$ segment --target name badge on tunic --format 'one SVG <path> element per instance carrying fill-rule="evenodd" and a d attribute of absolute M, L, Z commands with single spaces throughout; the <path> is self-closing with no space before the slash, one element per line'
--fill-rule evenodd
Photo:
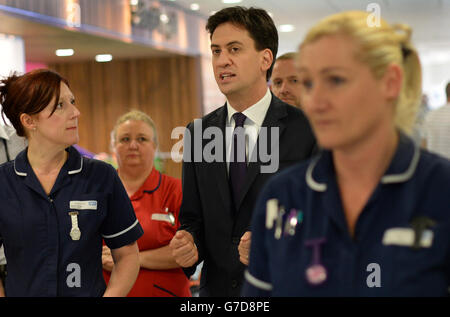
<path fill-rule="evenodd" d="M 392 245 L 412 247 L 414 244 L 415 237 L 415 233 L 413 229 L 409 228 L 391 228 L 386 230 L 383 237 L 382 243 L 385 245 Z M 428 229 L 423 231 L 421 236 L 419 242 L 420 247 L 424 248 L 428 248 L 432 246 L 433 239 L 434 235 L 433 231 Z"/>
<path fill-rule="evenodd" d="M 96 200 L 88 200 L 84 201 L 70 201 L 69 203 L 69 207 L 70 209 L 87 210 L 97 210 L 97 208 L 98 204 Z"/>
<path fill-rule="evenodd" d="M 81 232 L 78 226 L 78 212 L 69 212 L 68 214 L 70 215 L 71 219 L 72 227 L 70 233 L 70 237 L 75 241 L 80 240 L 81 234 Z"/>
<path fill-rule="evenodd" d="M 171 212 L 169 212 L 169 208 L 167 206 L 164 211 L 165 211 L 165 214 L 159 213 L 152 214 L 151 219 L 154 220 L 160 221 L 164 221 L 169 222 L 173 227 L 175 224 L 175 217 L 173 213 Z"/>
<path fill-rule="evenodd" d="M 152 220 L 163 221 L 169 222 L 171 225 L 175 225 L 175 218 L 172 213 L 167 214 L 163 214 L 160 213 L 156 214 L 152 214 L 151 218 Z"/>

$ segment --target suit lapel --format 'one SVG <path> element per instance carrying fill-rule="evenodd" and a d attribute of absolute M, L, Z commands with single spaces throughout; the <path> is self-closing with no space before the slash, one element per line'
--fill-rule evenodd
<path fill-rule="evenodd" d="M 242 194 L 240 198 L 236 207 L 238 211 L 244 199 L 260 171 L 261 165 L 259 154 L 257 152 L 260 147 L 261 142 L 266 142 L 266 151 L 271 148 L 270 142 L 271 138 L 270 132 L 272 128 L 279 127 L 279 137 L 277 141 L 278 143 L 285 128 L 285 124 L 280 120 L 287 115 L 286 105 L 282 102 L 272 94 L 271 104 L 268 109 L 264 120 L 261 129 L 267 129 L 268 133 L 266 134 L 266 138 L 260 138 L 261 134 L 261 130 L 257 139 L 257 146 L 255 146 L 251 157 L 257 158 L 256 161 L 252 161 L 249 163 L 245 181 Z"/>
<path fill-rule="evenodd" d="M 223 144 L 223 158 L 220 162 L 216 162 L 208 165 L 211 167 L 212 177 L 215 177 L 217 186 L 221 195 L 225 205 L 228 210 L 232 207 L 232 198 L 230 189 L 229 184 L 226 159 L 226 144 L 225 133 L 227 110 L 226 105 L 218 110 L 215 116 L 209 121 L 208 126 L 212 126 L 220 128 L 222 132 Z M 203 144 L 204 149 L 205 144 Z"/>

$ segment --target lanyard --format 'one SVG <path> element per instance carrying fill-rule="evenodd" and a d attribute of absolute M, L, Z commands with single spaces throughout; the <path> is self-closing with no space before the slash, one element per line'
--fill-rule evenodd
<path fill-rule="evenodd" d="M 10 161 L 9 151 L 8 150 L 7 142 L 3 137 L 2 139 L 5 149 L 5 151 L 7 162 Z"/>
<path fill-rule="evenodd" d="M 329 217 L 327 212 L 320 212 L 321 210 L 312 206 L 309 211 L 309 221 L 306 223 L 305 246 L 312 249 L 312 260 L 310 264 L 306 269 L 305 274 L 306 279 L 310 285 L 321 285 L 327 280 L 328 272 L 321 260 L 323 248 L 323 246 L 326 242 L 326 236 L 328 227 Z M 314 201 L 313 197 L 309 197 L 310 202 Z"/>
<path fill-rule="evenodd" d="M 322 210 L 312 205 L 308 213 L 304 215 L 302 212 L 292 208 L 289 215 L 285 217 L 286 212 L 283 206 L 278 206 L 278 199 L 271 199 L 267 201 L 266 214 L 266 229 L 272 229 L 275 223 L 274 238 L 278 240 L 282 237 L 283 218 L 285 218 L 284 235 L 295 235 L 295 229 L 298 223 L 304 222 L 303 217 L 306 219 L 305 227 L 305 238 L 304 245 L 312 250 L 312 260 L 305 272 L 305 277 L 309 284 L 313 285 L 319 285 L 327 281 L 328 273 L 321 261 L 321 257 L 324 243 L 326 243 L 326 235 L 328 227 L 329 217 L 327 212 L 319 212 Z M 314 201 L 312 192 L 306 201 Z"/>

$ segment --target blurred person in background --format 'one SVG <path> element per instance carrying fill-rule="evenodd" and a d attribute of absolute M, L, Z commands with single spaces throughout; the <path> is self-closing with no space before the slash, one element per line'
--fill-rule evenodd
<path fill-rule="evenodd" d="M 424 121 L 427 114 L 430 110 L 428 103 L 428 97 L 426 94 L 422 94 L 421 102 L 419 108 L 417 112 L 415 123 L 414 123 L 412 131 L 411 136 L 415 143 L 421 145 L 422 141 L 423 131 L 424 125 Z"/>
<path fill-rule="evenodd" d="M 295 64 L 297 53 L 293 52 L 289 52 L 282 55 L 277 58 L 275 62 L 271 77 L 271 81 L 270 88 L 274 95 L 283 101 L 291 105 L 301 108 L 300 99 L 300 94 L 301 88 L 299 78 Z"/>
<path fill-rule="evenodd" d="M 18 136 L 14 128 L 8 125 L 4 125 L 0 123 L 0 164 L 14 160 L 18 153 L 19 153 L 26 148 L 27 142 L 25 138 Z M 5 286 L 6 270 L 6 260 L 3 245 L 0 248 L 0 283 L 3 283 L 3 287 Z"/>
<path fill-rule="evenodd" d="M 422 146 L 427 149 L 444 157 L 450 160 L 450 81 L 446 86 L 446 91 L 447 103 L 443 106 L 428 113 L 425 119 L 423 129 L 423 135 Z"/>
<path fill-rule="evenodd" d="M 161 173 L 155 169 L 154 164 L 155 153 L 158 146 L 156 127 L 152 119 L 146 114 L 137 110 L 133 110 L 118 118 L 112 134 L 112 146 L 118 165 L 118 174 L 124 185 L 132 204 L 137 217 L 144 230 L 144 235 L 138 240 L 140 269 L 137 280 L 128 296 L 147 297 L 191 297 L 189 280 L 174 259 L 168 245 L 180 225 L 178 218 L 182 197 L 181 181 L 177 179 Z M 103 256 L 103 265 L 105 278 L 108 282 L 113 263 L 109 248 L 104 245 Z"/>

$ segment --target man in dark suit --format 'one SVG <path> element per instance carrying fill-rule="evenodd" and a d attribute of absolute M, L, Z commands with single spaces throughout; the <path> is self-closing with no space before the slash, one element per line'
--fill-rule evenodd
<path fill-rule="evenodd" d="M 192 274 L 197 264 L 204 260 L 201 275 L 200 296 L 239 296 L 248 257 L 251 239 L 250 222 L 253 208 L 261 188 L 273 173 L 309 157 L 315 149 L 315 139 L 308 122 L 302 111 L 283 102 L 271 94 L 266 83 L 270 77 L 278 46 L 278 37 L 276 27 L 266 11 L 254 8 L 232 7 L 223 9 L 210 17 L 206 27 L 211 36 L 212 63 L 216 81 L 221 91 L 228 98 L 225 105 L 193 123 L 189 124 L 184 139 L 183 188 L 183 198 L 180 214 L 181 227 L 170 243 L 173 255 L 177 263 L 185 269 L 186 274 Z M 239 131 L 244 131 L 245 138 L 238 139 Z"/>

